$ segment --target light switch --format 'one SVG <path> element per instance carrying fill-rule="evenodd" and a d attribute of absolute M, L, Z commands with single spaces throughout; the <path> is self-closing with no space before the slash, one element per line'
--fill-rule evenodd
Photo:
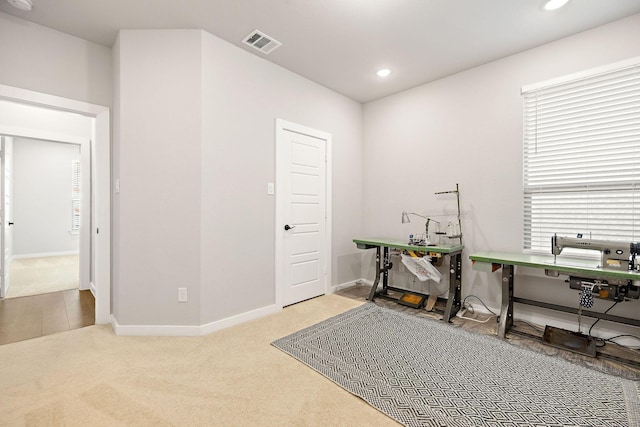
<path fill-rule="evenodd" d="M 275 193 L 275 188 L 274 183 L 269 182 L 267 186 L 267 194 L 270 195 L 274 195 Z"/>

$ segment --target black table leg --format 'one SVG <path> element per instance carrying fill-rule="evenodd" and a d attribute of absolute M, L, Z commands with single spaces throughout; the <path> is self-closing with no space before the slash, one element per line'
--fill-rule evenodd
<path fill-rule="evenodd" d="M 514 281 L 514 265 L 502 265 L 502 301 L 498 334 L 498 337 L 504 338 L 506 334 L 513 325 L 513 303 Z"/>
<path fill-rule="evenodd" d="M 384 255 L 382 271 L 383 275 L 383 286 L 382 293 L 387 294 L 389 271 L 391 267 L 390 257 L 390 253 L 389 248 L 385 246 L 383 249 L 383 253 Z"/>
<path fill-rule="evenodd" d="M 450 255 L 449 278 L 449 293 L 445 311 L 442 320 L 449 322 L 454 315 L 460 310 L 461 306 L 461 263 L 462 265 L 461 253 L 454 255 Z"/>
<path fill-rule="evenodd" d="M 374 300 L 377 288 L 380 281 L 381 263 L 381 247 L 377 245 L 376 250 L 376 274 L 374 282 L 371 288 L 371 290 L 368 298 L 366 298 L 370 301 Z"/>

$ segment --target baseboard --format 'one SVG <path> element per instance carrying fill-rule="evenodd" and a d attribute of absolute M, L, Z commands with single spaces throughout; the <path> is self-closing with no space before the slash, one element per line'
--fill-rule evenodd
<path fill-rule="evenodd" d="M 113 315 L 111 317 L 111 325 L 116 335 L 123 336 L 200 336 L 205 335 L 272 314 L 282 311 L 275 305 L 269 306 L 198 326 L 178 325 L 121 325 Z"/>
<path fill-rule="evenodd" d="M 175 325 L 120 325 L 116 318 L 112 313 L 111 320 L 111 325 L 116 335 L 123 336 L 197 336 L 201 335 L 200 330 L 201 326 Z"/>
<path fill-rule="evenodd" d="M 470 306 L 474 313 L 479 313 L 493 316 L 494 314 L 492 313 L 485 307 L 481 304 L 474 304 L 467 302 L 466 304 Z M 500 308 L 491 308 L 491 310 L 495 313 L 500 313 Z"/>
<path fill-rule="evenodd" d="M 330 288 L 328 292 L 329 294 L 341 291 L 350 288 L 354 286 L 364 285 L 368 285 L 370 286 L 374 283 L 365 279 L 356 279 L 358 280 L 354 280 L 347 282 L 331 287 Z"/>
<path fill-rule="evenodd" d="M 75 255 L 79 255 L 79 251 L 64 251 L 62 252 L 56 252 L 40 253 L 12 255 L 11 259 L 13 260 L 17 259 L 40 258 L 45 257 L 64 256 Z"/>
<path fill-rule="evenodd" d="M 558 328 L 576 332 L 577 330 L 577 320 L 565 317 L 565 318 L 539 312 L 524 310 L 520 309 L 513 315 L 513 322 L 524 322 L 535 325 L 541 329 L 548 325 Z M 639 328 L 631 325 L 620 324 L 620 329 L 613 329 L 599 324 L 596 330 L 592 331 L 592 336 L 605 338 L 624 335 L 615 341 L 619 344 L 634 348 L 637 346 L 638 340 L 632 337 L 638 335 Z M 485 307 L 480 304 L 470 304 L 475 313 L 480 313 L 484 315 L 495 315 L 488 311 Z M 586 326 L 584 323 L 580 332 L 587 333 L 589 326 L 596 320 L 587 316 Z M 496 313 L 500 313 L 500 308 L 490 308 Z M 608 325 L 605 321 L 604 325 Z"/>
<path fill-rule="evenodd" d="M 97 292 L 97 290 L 95 284 L 92 282 L 90 282 L 89 285 L 89 289 L 94 297 L 94 299 L 95 299 Z"/>
<path fill-rule="evenodd" d="M 200 335 L 204 335 L 224 329 L 266 316 L 279 312 L 283 310 L 275 305 L 271 305 L 265 307 L 216 321 L 205 324 L 200 327 L 201 331 Z"/>

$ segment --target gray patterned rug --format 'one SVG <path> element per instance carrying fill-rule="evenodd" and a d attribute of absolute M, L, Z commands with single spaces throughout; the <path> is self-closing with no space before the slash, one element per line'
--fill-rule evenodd
<path fill-rule="evenodd" d="M 495 337 L 475 334 L 446 323 L 395 311 L 369 303 L 272 342 L 274 346 L 291 355 L 402 424 L 414 426 L 640 426 L 640 403 L 638 383 L 609 375 L 512 345 Z"/>

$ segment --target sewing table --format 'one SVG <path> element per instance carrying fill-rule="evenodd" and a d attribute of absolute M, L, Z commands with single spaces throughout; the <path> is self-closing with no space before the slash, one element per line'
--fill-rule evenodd
<path fill-rule="evenodd" d="M 352 239 L 359 249 L 376 249 L 376 276 L 367 300 L 372 301 L 378 296 L 393 300 L 386 291 L 390 290 L 403 292 L 405 289 L 390 286 L 388 282 L 389 270 L 393 267 L 390 258 L 390 249 L 397 249 L 425 253 L 441 254 L 449 256 L 449 290 L 447 303 L 442 320 L 449 321 L 461 309 L 461 269 L 462 259 L 461 254 L 463 249 L 463 245 L 434 245 L 420 246 L 393 239 L 381 238 L 366 238 L 362 239 Z M 377 289 L 382 277 L 382 290 Z"/>

